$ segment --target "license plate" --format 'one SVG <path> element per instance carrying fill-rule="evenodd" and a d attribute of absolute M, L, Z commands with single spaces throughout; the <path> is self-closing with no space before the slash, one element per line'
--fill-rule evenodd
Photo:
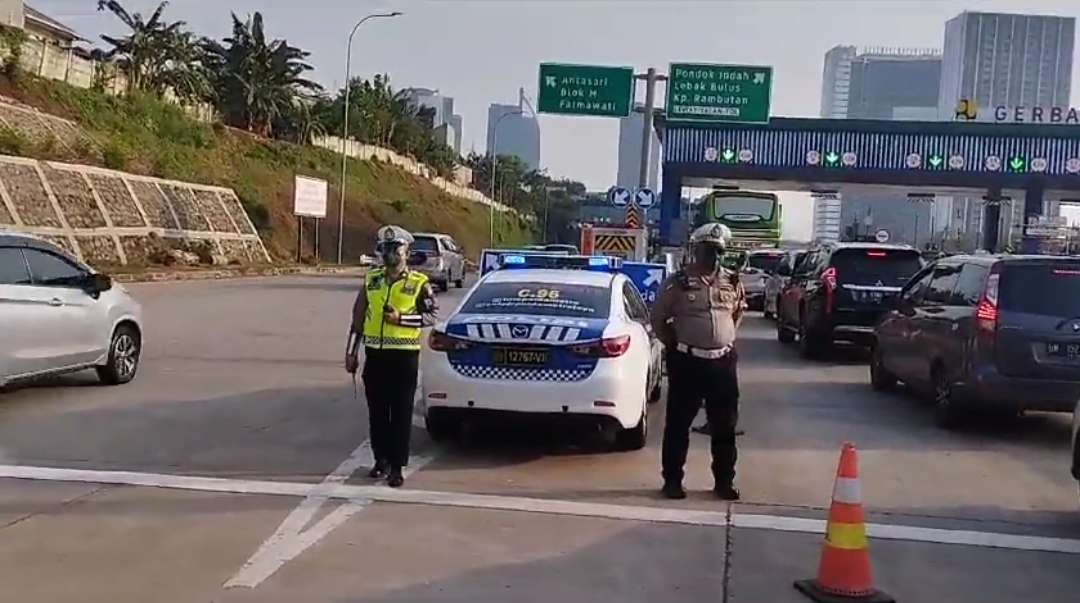
<path fill-rule="evenodd" d="M 492 362 L 497 365 L 518 366 L 538 366 L 547 365 L 549 358 L 549 351 L 540 349 L 495 348 L 492 352 Z"/>
<path fill-rule="evenodd" d="M 1080 359 L 1080 343 L 1047 343 L 1047 354 L 1050 356 L 1060 357 L 1075 361 Z"/>
<path fill-rule="evenodd" d="M 856 291 L 852 293 L 855 301 L 862 303 L 875 304 L 879 304 L 885 299 L 885 293 L 880 291 Z"/>

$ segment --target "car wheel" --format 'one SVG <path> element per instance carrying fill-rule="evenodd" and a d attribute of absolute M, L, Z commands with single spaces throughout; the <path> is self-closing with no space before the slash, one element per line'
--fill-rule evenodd
<path fill-rule="evenodd" d="M 964 414 L 963 409 L 953 395 L 952 388 L 945 371 L 939 368 L 935 370 L 933 378 L 934 416 L 936 424 L 945 429 L 955 429 L 963 422 Z"/>
<path fill-rule="evenodd" d="M 437 289 L 441 292 L 445 292 L 449 290 L 449 284 L 448 280 L 443 280 L 441 281 L 437 281 L 436 284 Z"/>
<path fill-rule="evenodd" d="M 648 433 L 648 418 L 647 409 L 643 409 L 641 417 L 637 425 L 631 428 L 620 431 L 616 438 L 616 449 L 626 451 L 639 450 L 645 447 Z"/>
<path fill-rule="evenodd" d="M 139 332 L 132 325 L 120 325 L 114 333 L 110 345 L 106 365 L 95 368 L 100 380 L 107 385 L 117 385 L 127 383 L 134 379 L 138 370 L 141 353 L 141 338 Z"/>
<path fill-rule="evenodd" d="M 810 334 L 809 329 L 806 327 L 805 322 L 801 322 L 798 332 L 799 347 L 800 355 L 804 358 L 810 359 L 817 357 L 819 350 L 819 344 L 816 337 Z"/>
<path fill-rule="evenodd" d="M 458 279 L 455 280 L 455 287 L 459 289 L 463 288 L 464 286 L 464 269 Z"/>
<path fill-rule="evenodd" d="M 886 391 L 892 389 L 897 384 L 897 378 L 884 368 L 882 353 L 880 346 L 874 345 L 871 352 L 870 373 L 870 377 L 872 388 L 877 391 Z"/>
<path fill-rule="evenodd" d="M 795 338 L 794 332 L 785 325 L 782 319 L 778 315 L 776 323 L 777 338 L 780 343 L 787 344 L 794 342 Z"/>
<path fill-rule="evenodd" d="M 436 442 L 445 442 L 450 440 L 457 436 L 460 430 L 460 423 L 452 418 L 436 412 L 428 411 L 425 416 L 425 426 L 430 438 Z"/>

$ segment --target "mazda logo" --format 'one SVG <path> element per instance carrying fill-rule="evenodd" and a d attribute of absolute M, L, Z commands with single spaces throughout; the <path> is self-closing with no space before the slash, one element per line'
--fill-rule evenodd
<path fill-rule="evenodd" d="M 514 325 L 511 330 L 512 336 L 515 338 L 524 338 L 528 336 L 529 330 L 528 326 L 520 325 Z"/>

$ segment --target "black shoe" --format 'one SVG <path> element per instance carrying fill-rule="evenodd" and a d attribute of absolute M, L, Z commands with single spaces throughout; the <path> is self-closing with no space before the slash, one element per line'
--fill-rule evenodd
<path fill-rule="evenodd" d="M 368 473 L 368 477 L 374 479 L 379 479 L 385 477 L 387 474 L 387 464 L 383 461 L 377 461 L 376 463 Z"/>
<path fill-rule="evenodd" d="M 400 468 L 392 468 L 387 479 L 387 485 L 392 488 L 397 488 L 401 487 L 404 483 L 404 478 Z"/>
<path fill-rule="evenodd" d="M 729 483 L 728 485 L 724 486 L 717 485 L 714 489 L 714 493 L 719 499 L 727 501 L 736 501 L 740 500 L 740 494 L 739 490 Z"/>
<path fill-rule="evenodd" d="M 677 500 L 686 499 L 687 494 L 681 483 L 669 482 L 664 484 L 662 491 L 663 495 L 668 499 Z"/>

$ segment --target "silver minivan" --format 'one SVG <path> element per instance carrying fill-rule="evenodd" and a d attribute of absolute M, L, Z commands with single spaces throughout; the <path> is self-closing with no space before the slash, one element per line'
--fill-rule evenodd
<path fill-rule="evenodd" d="M 31 236 L 11 233 L 0 233 L 0 361 L 0 386 L 29 378 L 94 368 L 103 383 L 121 384 L 133 380 L 138 369 L 143 341 L 141 307 L 122 286 L 114 284 L 108 276 L 94 271 L 51 243 Z"/>
<path fill-rule="evenodd" d="M 466 268 L 464 253 L 450 235 L 435 233 L 413 233 L 414 241 L 410 247 L 413 257 L 410 261 L 412 267 L 428 276 L 431 281 L 439 290 L 447 291 L 451 283 L 460 289 L 464 284 Z"/>

